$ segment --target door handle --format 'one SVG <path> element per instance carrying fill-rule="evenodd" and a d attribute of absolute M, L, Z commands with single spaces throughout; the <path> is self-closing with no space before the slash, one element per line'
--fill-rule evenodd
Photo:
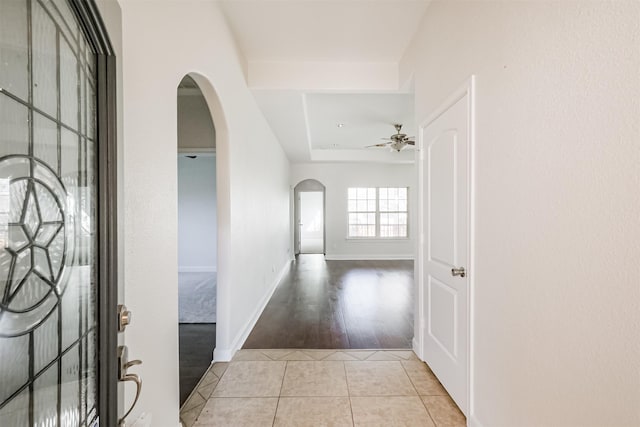
<path fill-rule="evenodd" d="M 465 268 L 463 267 L 455 268 L 455 267 L 451 269 L 451 273 L 453 277 L 457 276 L 464 277 L 466 276 Z"/>
<path fill-rule="evenodd" d="M 118 421 L 118 426 L 123 427 L 127 426 L 125 420 L 137 403 L 141 394 L 142 384 L 141 378 L 136 374 L 127 372 L 128 369 L 133 366 L 142 364 L 142 360 L 136 360 L 128 361 L 128 348 L 124 345 L 118 347 L 118 380 L 121 382 L 132 382 L 136 384 L 136 395 L 130 407 Z"/>

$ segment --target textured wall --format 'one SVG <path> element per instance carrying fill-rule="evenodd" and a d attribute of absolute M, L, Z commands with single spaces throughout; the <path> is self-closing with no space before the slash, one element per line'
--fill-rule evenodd
<path fill-rule="evenodd" d="M 403 74 L 415 73 L 417 124 L 424 120 L 444 99 L 474 73 L 477 77 L 476 212 L 476 270 L 469 273 L 475 278 L 475 371 L 473 379 L 472 425 L 497 426 L 640 426 L 640 225 L 640 4 L 636 1 L 597 2 L 581 1 L 434 1 L 428 9 L 421 28 L 403 61 Z"/>
<path fill-rule="evenodd" d="M 178 298 L 177 275 L 178 262 L 177 215 L 177 86 L 186 74 L 192 76 L 202 91 L 213 117 L 216 132 L 218 237 L 218 321 L 216 353 L 228 358 L 238 345 L 289 257 L 289 181 L 289 163 L 280 146 L 256 105 L 244 79 L 244 60 L 238 53 L 222 15 L 214 2 L 157 0 L 151 1 L 121 1 L 123 54 L 119 60 L 123 67 L 123 211 L 124 253 L 123 257 L 125 302 L 135 315 L 124 337 L 131 357 L 143 359 L 143 365 L 136 369 L 144 379 L 143 393 L 131 420 L 143 411 L 152 414 L 152 426 L 178 426 Z M 133 400 L 132 390 L 127 389 L 126 402 Z"/>

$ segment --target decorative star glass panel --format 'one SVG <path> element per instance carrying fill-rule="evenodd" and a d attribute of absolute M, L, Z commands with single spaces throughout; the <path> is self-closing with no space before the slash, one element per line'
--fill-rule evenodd
<path fill-rule="evenodd" d="M 96 306 L 97 302 L 96 225 L 96 127 L 95 123 L 96 99 L 95 55 L 91 51 L 66 0 L 12 0 L 0 2 L 0 162 L 0 426 L 93 426 L 97 424 L 97 389 Z"/>

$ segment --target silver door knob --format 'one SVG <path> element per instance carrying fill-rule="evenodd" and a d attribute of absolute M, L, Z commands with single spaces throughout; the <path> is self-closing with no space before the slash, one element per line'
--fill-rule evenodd
<path fill-rule="evenodd" d="M 466 273 L 464 267 L 460 267 L 458 268 L 452 268 L 451 271 L 452 276 L 456 276 L 465 277 L 466 275 Z"/>

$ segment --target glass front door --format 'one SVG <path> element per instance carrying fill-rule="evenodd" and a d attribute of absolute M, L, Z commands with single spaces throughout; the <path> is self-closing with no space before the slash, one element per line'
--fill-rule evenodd
<path fill-rule="evenodd" d="M 94 426 L 98 419 L 97 362 L 97 303 L 98 287 L 97 204 L 96 59 L 69 4 L 64 0 L 0 0 L 0 426 Z"/>

